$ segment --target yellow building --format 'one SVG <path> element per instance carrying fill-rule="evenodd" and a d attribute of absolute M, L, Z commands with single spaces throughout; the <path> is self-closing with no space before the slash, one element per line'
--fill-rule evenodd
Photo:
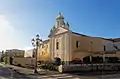
<path fill-rule="evenodd" d="M 38 56 L 38 60 L 41 61 L 50 61 L 50 44 L 49 40 L 44 40 L 40 46 L 38 50 L 39 50 Z"/>
<path fill-rule="evenodd" d="M 56 19 L 56 22 L 52 29 L 50 30 L 49 39 L 44 41 L 43 40 L 43 45 L 40 46 L 39 50 L 39 54 L 40 60 L 54 60 L 55 57 L 56 59 L 56 57 L 61 59 L 62 62 L 63 60 L 65 64 L 70 64 L 70 60 L 71 61 L 75 59 L 81 59 L 79 60 L 83 61 L 83 58 L 87 56 L 99 56 L 103 54 L 106 47 L 106 50 L 108 45 L 108 48 L 111 44 L 111 47 L 113 43 L 114 42 L 109 39 L 107 39 L 99 37 L 93 37 L 77 33 L 70 30 L 70 24 L 69 26 L 68 22 L 64 22 L 64 18 L 62 14 L 60 13 L 59 13 Z"/>

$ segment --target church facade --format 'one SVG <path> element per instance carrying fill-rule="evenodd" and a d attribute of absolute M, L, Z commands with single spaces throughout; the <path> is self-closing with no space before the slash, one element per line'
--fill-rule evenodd
<path fill-rule="evenodd" d="M 70 27 L 69 23 L 64 21 L 64 18 L 62 14 L 60 13 L 59 13 L 56 19 L 56 23 L 55 24 L 50 31 L 50 34 L 48 35 L 49 39 L 48 39 L 44 41 L 43 40 L 43 45 L 40 46 L 39 51 L 39 55 L 38 55 L 40 60 L 49 60 L 51 61 L 55 59 L 53 58 L 57 58 L 56 57 L 61 59 L 62 62 L 63 60 L 65 64 L 70 64 L 70 62 L 76 59 L 80 60 L 82 62 L 84 59 L 84 57 L 89 56 L 102 56 L 103 54 L 107 49 L 108 52 L 110 48 L 111 50 L 111 48 L 108 47 L 113 44 L 113 43 L 114 42 L 109 39 L 107 39 L 99 37 L 93 37 L 81 34 L 74 32 L 70 29 Z M 116 50 L 114 49 L 116 48 L 112 47 L 112 50 Z M 108 55 L 115 56 L 112 54 L 113 55 L 109 54 L 106 54 Z M 115 55 L 116 57 L 116 54 Z"/>

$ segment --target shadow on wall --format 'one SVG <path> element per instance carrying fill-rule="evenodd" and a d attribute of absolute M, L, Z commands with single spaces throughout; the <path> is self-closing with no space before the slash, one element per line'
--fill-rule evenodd
<path fill-rule="evenodd" d="M 103 57 L 102 56 L 92 57 L 92 58 L 91 62 L 90 61 L 90 56 L 87 56 L 83 58 L 83 63 L 97 63 L 103 63 Z M 119 58 L 117 57 L 105 57 L 105 62 L 108 63 L 120 63 L 119 60 Z"/>
<path fill-rule="evenodd" d="M 75 58 L 69 63 L 74 64 L 83 64 L 83 61 L 79 58 Z"/>

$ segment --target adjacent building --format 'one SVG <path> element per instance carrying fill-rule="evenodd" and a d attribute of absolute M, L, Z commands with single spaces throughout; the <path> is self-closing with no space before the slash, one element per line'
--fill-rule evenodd
<path fill-rule="evenodd" d="M 35 55 L 34 51 L 36 50 L 33 49 L 29 49 L 31 50 L 26 50 L 24 54 L 24 57 L 34 57 L 34 53 Z"/>
<path fill-rule="evenodd" d="M 14 49 L 10 49 L 5 51 L 6 52 L 6 56 L 7 55 L 10 57 L 24 57 L 25 50 L 24 52 L 24 50 Z"/>
<path fill-rule="evenodd" d="M 50 43 L 49 38 L 48 40 L 44 40 L 40 46 L 38 52 L 39 50 L 38 56 L 38 60 L 41 61 L 51 61 L 50 46 Z"/>

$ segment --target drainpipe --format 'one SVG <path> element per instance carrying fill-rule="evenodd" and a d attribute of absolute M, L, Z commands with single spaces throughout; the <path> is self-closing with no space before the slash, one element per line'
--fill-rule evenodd
<path fill-rule="evenodd" d="M 106 46 L 104 44 L 104 48 L 103 57 L 103 62 L 105 62 L 105 58 Z"/>

